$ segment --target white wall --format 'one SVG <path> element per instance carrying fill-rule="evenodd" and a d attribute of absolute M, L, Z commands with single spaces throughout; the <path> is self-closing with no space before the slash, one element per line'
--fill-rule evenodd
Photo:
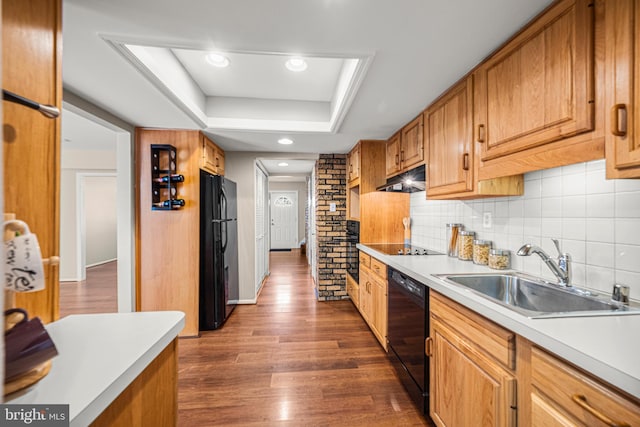
<path fill-rule="evenodd" d="M 640 300 L 640 189 L 640 180 L 605 180 L 605 160 L 600 160 L 525 174 L 525 192 L 523 196 L 465 201 L 437 201 L 425 200 L 425 192 L 411 194 L 412 243 L 445 252 L 445 223 L 462 222 L 466 229 L 476 231 L 477 238 L 492 240 L 495 247 L 512 250 L 512 268 L 554 280 L 553 274 L 537 255 L 526 257 L 515 256 L 515 252 L 526 242 L 541 246 L 549 255 L 557 253 L 550 238 L 559 238 L 562 251 L 570 253 L 573 260 L 572 274 L 574 284 L 610 293 L 614 282 L 631 286 L 631 299 Z M 483 215 L 486 211 L 493 215 L 492 228 L 483 228 Z"/>
<path fill-rule="evenodd" d="M 114 150 L 110 151 L 96 150 L 62 150 L 61 155 L 60 224 L 60 281 L 77 281 L 84 280 L 84 270 L 81 265 L 80 238 L 77 233 L 77 201 L 78 197 L 77 193 L 79 174 L 84 173 L 116 173 L 116 143 L 114 139 Z"/>
<path fill-rule="evenodd" d="M 102 264 L 117 259 L 117 205 L 116 176 L 95 176 L 89 175 L 82 177 L 83 181 L 84 212 L 86 247 L 86 267 Z"/>
<path fill-rule="evenodd" d="M 255 164 L 257 157 L 254 153 L 234 152 L 226 152 L 225 157 L 225 177 L 237 183 L 238 234 L 238 242 L 239 272 L 239 303 L 251 303 L 256 301 L 256 291 L 254 282 L 256 277 L 255 268 L 255 222 Z"/>
<path fill-rule="evenodd" d="M 296 242 L 298 243 L 305 238 L 305 209 L 308 199 L 308 190 L 306 182 L 269 182 L 269 191 L 296 191 L 298 194 L 298 229 Z"/>

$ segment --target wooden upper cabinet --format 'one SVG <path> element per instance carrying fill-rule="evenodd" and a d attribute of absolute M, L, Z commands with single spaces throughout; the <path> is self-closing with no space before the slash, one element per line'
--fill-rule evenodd
<path fill-rule="evenodd" d="M 473 89 L 474 75 L 466 78 L 449 90 L 424 111 L 424 134 L 427 163 L 427 197 L 439 199 L 454 199 L 496 196 L 523 195 L 524 187 L 523 178 L 521 174 L 478 181 L 479 160 L 477 154 L 479 149 L 473 142 Z"/>
<path fill-rule="evenodd" d="M 472 133 L 473 107 L 472 78 L 470 77 L 453 88 L 442 98 L 426 110 L 424 114 L 427 154 L 428 172 L 427 183 L 427 195 L 436 195 L 465 192 L 473 189 L 473 154 Z"/>
<path fill-rule="evenodd" d="M 4 176 L 4 211 L 27 223 L 31 232 L 37 236 L 44 264 L 45 288 L 41 291 L 15 294 L 15 306 L 26 309 L 31 317 L 38 316 L 45 323 L 57 320 L 59 313 L 59 268 L 57 260 L 59 255 L 60 183 L 60 140 L 61 118 L 49 119 L 38 112 L 19 104 L 3 102 L 4 142 L 3 146 Z M 62 107 L 62 88 L 61 67 L 62 55 L 61 0 L 4 0 L 2 6 L 2 88 L 40 103 Z M 5 303 L 13 306 L 10 300 Z"/>
<path fill-rule="evenodd" d="M 214 174 L 223 176 L 225 171 L 225 156 L 224 151 L 217 146 L 217 145 L 202 133 L 200 134 L 202 150 L 202 161 L 201 168 L 206 170 Z"/>
<path fill-rule="evenodd" d="M 638 134 L 640 127 L 640 111 L 637 106 L 640 101 L 640 33 L 640 2 L 632 0 L 606 1 L 605 45 L 606 55 L 606 106 L 608 110 L 605 116 L 606 123 L 605 136 L 606 144 L 607 178 L 640 178 L 640 138 Z"/>
<path fill-rule="evenodd" d="M 595 127 L 594 108 L 594 8 L 591 0 L 564 0 L 558 2 L 482 64 L 476 71 L 475 107 L 479 113 L 474 134 L 481 146 L 480 155 L 482 161 L 499 158 L 591 131 Z M 568 155 L 566 159 L 550 160 L 546 168 L 583 160 L 573 160 Z"/>
<path fill-rule="evenodd" d="M 361 149 L 361 145 L 359 142 L 350 152 L 347 157 L 347 168 L 348 182 L 351 183 L 355 181 L 360 178 L 360 163 Z"/>
<path fill-rule="evenodd" d="M 400 162 L 401 140 L 401 133 L 397 132 L 387 141 L 386 148 L 386 176 L 388 177 L 393 176 L 400 172 L 401 168 Z"/>
<path fill-rule="evenodd" d="M 418 166 L 424 162 L 423 125 L 423 115 L 421 114 L 406 125 L 389 139 L 386 146 L 386 176 L 390 177 Z"/>
<path fill-rule="evenodd" d="M 400 157 L 401 169 L 406 170 L 418 165 L 424 161 L 423 130 L 423 117 L 422 114 L 402 128 L 401 133 L 401 146 Z"/>

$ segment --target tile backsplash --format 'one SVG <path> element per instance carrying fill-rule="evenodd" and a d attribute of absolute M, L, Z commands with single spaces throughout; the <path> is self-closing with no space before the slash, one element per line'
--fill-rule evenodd
<path fill-rule="evenodd" d="M 445 223 L 456 222 L 464 223 L 465 229 L 476 231 L 476 238 L 492 240 L 493 247 L 512 250 L 512 269 L 554 280 L 553 274 L 537 255 L 526 257 L 516 256 L 516 252 L 525 242 L 540 246 L 553 257 L 558 254 L 550 238 L 559 238 L 562 251 L 572 256 L 572 284 L 610 293 L 615 282 L 631 286 L 631 299 L 640 300 L 640 180 L 605 180 L 605 160 L 599 160 L 525 174 L 525 190 L 523 196 L 457 201 L 426 200 L 424 192 L 413 193 L 411 197 L 412 243 L 442 251 L 446 250 Z M 491 227 L 483 227 L 483 217 L 488 212 L 491 216 Z"/>

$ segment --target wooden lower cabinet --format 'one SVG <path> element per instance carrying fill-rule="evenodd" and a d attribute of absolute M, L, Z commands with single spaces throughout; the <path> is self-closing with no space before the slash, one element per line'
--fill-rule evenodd
<path fill-rule="evenodd" d="M 567 362 L 455 302 L 431 290 L 430 295 L 430 335 L 425 346 L 430 365 L 430 415 L 436 426 L 514 426 L 525 427 L 580 426 L 584 427 L 627 426 L 640 426 L 640 400 L 618 390 Z"/>
<path fill-rule="evenodd" d="M 359 286 L 357 282 L 348 274 L 347 275 L 347 293 L 349 296 L 351 300 L 356 307 L 357 309 L 359 306 Z"/>
<path fill-rule="evenodd" d="M 426 345 L 430 368 L 430 416 L 438 427 L 479 425 L 486 426 L 517 426 L 517 391 L 515 373 L 510 369 L 506 368 L 485 349 L 484 345 L 491 342 L 476 333 L 483 324 L 487 324 L 487 337 L 498 326 L 476 315 L 464 316 L 466 312 L 461 306 L 440 296 L 432 291 L 430 298 L 430 336 Z M 505 337 L 512 335 L 505 330 Z M 511 337 L 505 343 L 508 347 Z"/>
<path fill-rule="evenodd" d="M 534 346 L 531 352 L 531 381 L 532 385 L 530 393 L 531 411 L 531 426 L 545 425 L 552 426 L 576 425 L 583 426 L 633 426 L 640 425 L 640 407 L 637 400 L 630 399 L 608 387 L 602 384 L 596 379 L 541 349 Z"/>
<path fill-rule="evenodd" d="M 353 301 L 371 330 L 385 350 L 387 352 L 386 334 L 387 336 L 387 290 L 386 265 L 364 253 L 360 252 L 360 258 L 359 281 L 357 303 Z M 377 267 L 373 271 L 370 266 Z M 346 287 L 349 289 L 349 280 Z"/>
<path fill-rule="evenodd" d="M 176 338 L 158 355 L 136 379 L 92 422 L 91 427 L 97 427 L 161 426 L 177 426 L 178 406 L 177 396 L 178 392 L 177 372 L 178 356 L 178 339 Z"/>

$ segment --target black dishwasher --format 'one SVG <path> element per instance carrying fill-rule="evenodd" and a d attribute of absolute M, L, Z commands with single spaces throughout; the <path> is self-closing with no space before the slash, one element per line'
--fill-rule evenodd
<path fill-rule="evenodd" d="M 389 350 L 388 354 L 403 384 L 418 407 L 428 416 L 429 410 L 429 370 L 425 353 L 425 340 L 429 332 L 428 315 L 428 287 L 396 270 L 388 268 L 388 333 L 387 340 Z"/>

